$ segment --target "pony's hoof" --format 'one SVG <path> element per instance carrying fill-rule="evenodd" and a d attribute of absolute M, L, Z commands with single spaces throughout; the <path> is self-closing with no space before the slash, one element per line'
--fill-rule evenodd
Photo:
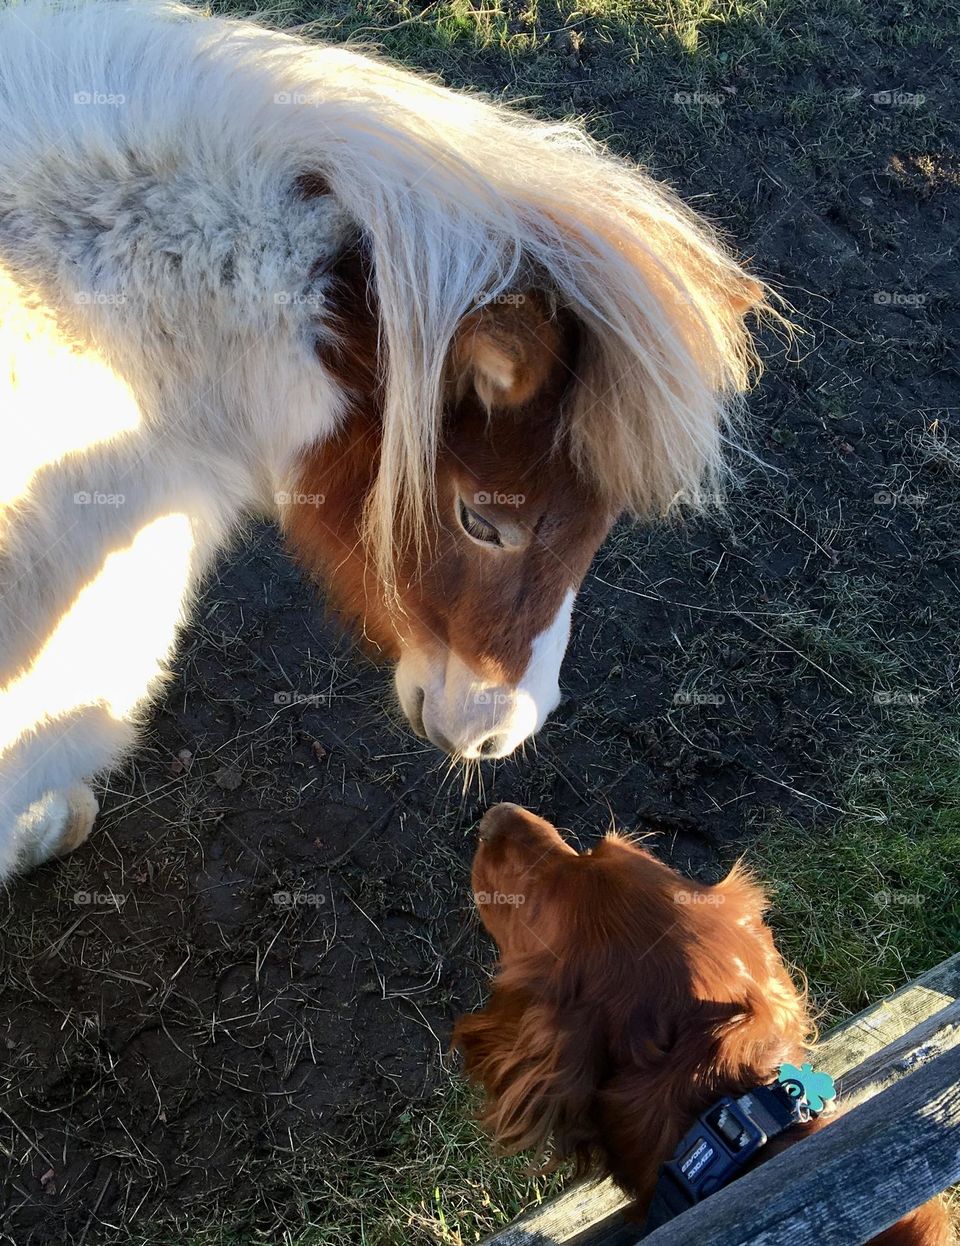
<path fill-rule="evenodd" d="M 67 814 L 60 837 L 51 855 L 61 857 L 69 854 L 87 840 L 99 811 L 99 803 L 90 787 L 86 784 L 77 784 L 66 792 Z"/>
<path fill-rule="evenodd" d="M 21 868 L 31 869 L 49 860 L 69 855 L 88 838 L 99 810 L 98 802 L 89 786 L 79 783 L 64 791 L 51 793 L 35 803 L 22 817 L 19 824 L 19 836 L 22 846 Z"/>

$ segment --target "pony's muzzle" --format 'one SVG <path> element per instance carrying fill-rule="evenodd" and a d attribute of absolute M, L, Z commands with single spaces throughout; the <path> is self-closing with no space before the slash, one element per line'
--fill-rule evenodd
<path fill-rule="evenodd" d="M 518 679 L 510 683 L 477 673 L 482 664 L 475 659 L 468 663 L 452 648 L 440 642 L 405 644 L 394 675 L 399 702 L 414 731 L 451 756 L 472 760 L 504 758 L 538 731 L 560 701 L 559 672 L 569 637 L 573 590 L 567 593 L 549 626 L 532 639 L 528 663 Z"/>
<path fill-rule="evenodd" d="M 396 687 L 401 706 L 414 732 L 451 756 L 474 760 L 486 760 L 506 757 L 538 730 L 560 699 L 556 681 L 550 689 L 540 687 L 538 697 L 522 685 L 514 687 L 483 682 L 448 650 L 444 660 L 424 660 L 425 655 L 406 653 L 396 668 Z"/>

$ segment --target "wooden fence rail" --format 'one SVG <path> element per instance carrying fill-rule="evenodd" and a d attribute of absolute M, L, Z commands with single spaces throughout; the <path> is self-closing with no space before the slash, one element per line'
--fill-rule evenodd
<path fill-rule="evenodd" d="M 836 1077 L 846 1112 L 835 1121 L 643 1239 L 645 1246 L 776 1246 L 859 1246 L 928 1198 L 960 1180 L 960 957 L 959 953 L 889 997 L 832 1030 L 817 1047 L 816 1063 Z M 488 1239 L 483 1246 L 634 1246 L 640 1230 L 621 1215 L 628 1200 L 608 1181 L 577 1185 Z"/>

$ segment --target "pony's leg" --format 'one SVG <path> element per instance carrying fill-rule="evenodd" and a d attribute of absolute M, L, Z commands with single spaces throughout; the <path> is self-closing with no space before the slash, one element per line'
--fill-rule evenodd
<path fill-rule="evenodd" d="M 115 764 L 135 744 L 136 728 L 132 721 L 116 720 L 102 707 L 85 707 L 64 721 L 44 725 L 0 759 L 0 886 L 4 879 L 71 852 L 88 837 L 98 812 L 98 802 L 83 776 L 99 773 Z"/>
<path fill-rule="evenodd" d="M 71 852 L 88 837 L 98 812 L 98 803 L 84 777 L 110 769 L 136 744 L 136 722 L 132 717 L 116 719 L 104 707 L 86 706 L 63 721 L 44 725 L 0 760 L 0 886 L 4 879 Z"/>
<path fill-rule="evenodd" d="M 43 644 L 25 670 L 0 698 L 0 725 L 10 742 L 0 757 L 0 879 L 68 850 L 88 834 L 95 813 L 90 796 L 79 796 L 77 787 L 90 777 L 110 768 L 133 747 L 145 707 L 161 687 L 200 564 L 192 522 L 185 509 L 171 509 L 125 533 L 103 559 L 99 567 L 47 625 Z"/>
<path fill-rule="evenodd" d="M 29 870 L 50 859 L 65 856 L 81 845 L 89 835 L 99 810 L 99 804 L 91 788 L 86 783 L 79 783 L 64 791 L 51 793 L 34 803 L 18 820 L 14 835 L 22 846 L 18 862 L 19 868 Z"/>

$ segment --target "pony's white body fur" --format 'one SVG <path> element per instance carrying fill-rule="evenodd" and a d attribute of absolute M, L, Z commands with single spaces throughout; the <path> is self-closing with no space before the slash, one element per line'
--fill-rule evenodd
<path fill-rule="evenodd" d="M 343 402 L 316 364 L 309 320 L 323 292 L 308 285 L 313 263 L 340 246 L 350 223 L 330 199 L 306 202 L 292 195 L 292 178 L 303 168 L 275 127 L 296 110 L 269 108 L 277 89 L 269 75 L 232 80 L 229 63 L 202 57 L 204 23 L 148 17 L 143 6 L 55 13 L 20 8 L 4 13 L 0 52 L 0 594 L 0 877 L 47 854 L 62 833 L 55 816 L 45 828 L 23 813 L 35 802 L 105 768 L 133 744 L 136 719 L 162 676 L 196 583 L 245 513 L 274 514 L 298 450 L 334 429 Z"/>
<path fill-rule="evenodd" d="M 336 427 L 345 399 L 317 362 L 314 346 L 325 293 L 320 268 L 359 224 L 371 239 L 388 366 L 381 470 L 369 515 L 371 543 L 386 576 L 397 521 L 418 537 L 430 499 L 446 351 L 460 319 L 479 299 L 507 285 L 524 264 L 546 273 L 595 339 L 584 361 L 585 400 L 570 415 L 581 460 L 619 504 L 658 509 L 679 493 L 694 493 L 717 465 L 723 393 L 742 384 L 746 341 L 725 308 L 746 287 L 743 274 L 674 200 L 639 174 L 604 157 L 574 130 L 538 125 L 343 50 L 322 48 L 150 0 L 143 3 L 18 4 L 0 13 L 0 877 L 72 845 L 93 817 L 83 779 L 112 764 L 134 741 L 136 722 L 161 679 L 198 580 L 245 514 L 277 515 L 301 450 Z M 298 176 L 319 169 L 335 192 L 310 198 L 296 192 Z M 605 434 L 587 415 L 600 403 L 607 417 Z M 630 406 L 636 389 L 645 391 L 643 418 Z M 642 474 L 624 461 L 645 455 Z"/>

